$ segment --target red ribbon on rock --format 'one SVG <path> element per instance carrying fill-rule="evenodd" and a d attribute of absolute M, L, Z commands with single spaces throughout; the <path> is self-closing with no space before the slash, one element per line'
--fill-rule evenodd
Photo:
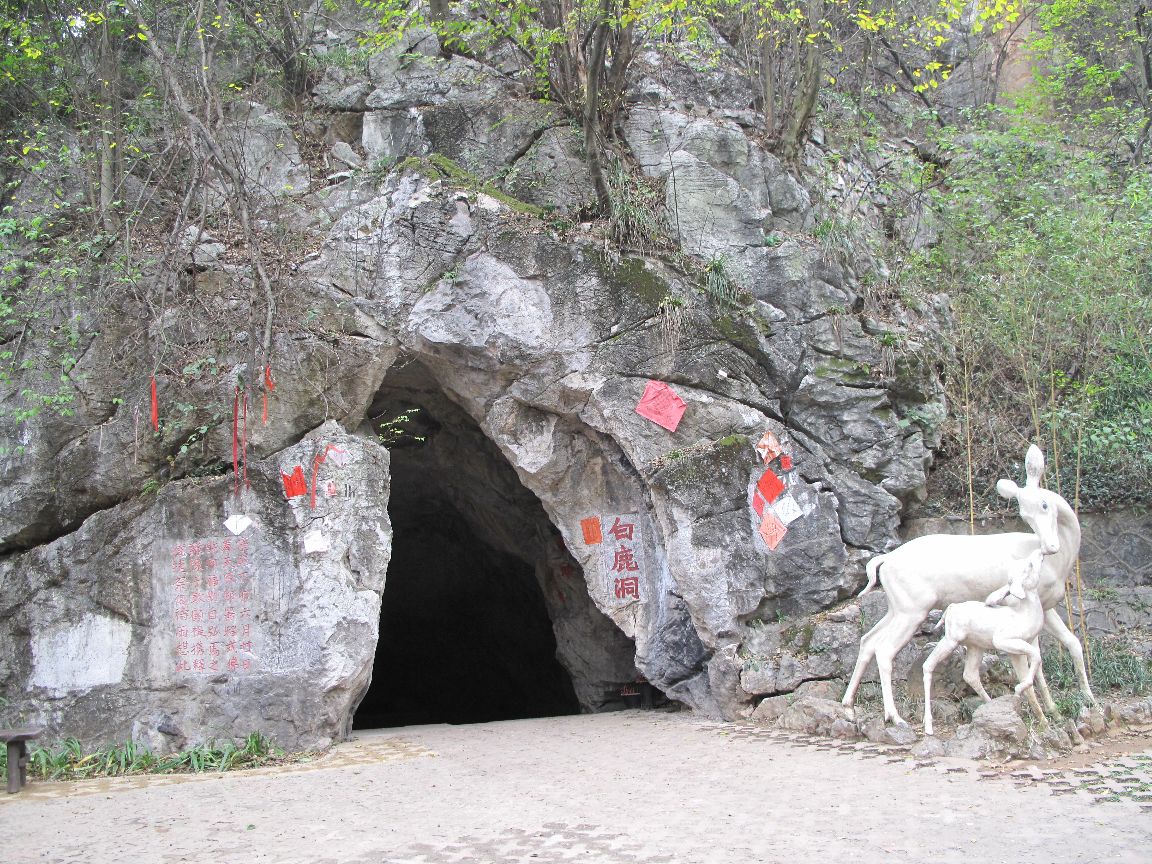
<path fill-rule="evenodd" d="M 239 495 L 239 412 L 240 389 L 237 385 L 234 394 L 232 433 L 232 450 L 234 477 L 234 491 L 237 496 Z"/>
<path fill-rule="evenodd" d="M 340 453 L 345 452 L 334 445 L 329 443 L 322 452 L 314 457 L 312 471 L 310 505 L 311 509 L 315 509 L 316 503 L 316 482 L 318 471 L 320 466 L 325 460 L 329 452 L 334 451 Z"/>
<path fill-rule="evenodd" d="M 241 405 L 241 459 L 243 471 L 243 481 L 246 489 L 250 489 L 250 482 L 247 469 L 247 409 L 248 403 L 247 394 L 245 391 L 242 396 Z"/>
<path fill-rule="evenodd" d="M 151 422 L 154 430 L 159 431 L 159 414 L 158 403 L 157 384 L 155 374 L 151 378 L 150 388 L 151 406 Z"/>

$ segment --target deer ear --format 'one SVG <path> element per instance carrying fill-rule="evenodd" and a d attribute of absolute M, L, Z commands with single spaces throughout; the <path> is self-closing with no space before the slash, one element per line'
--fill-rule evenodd
<path fill-rule="evenodd" d="M 1034 444 L 1029 447 L 1027 453 L 1025 463 L 1026 472 L 1027 476 L 1026 485 L 1031 487 L 1038 488 L 1044 473 L 1045 461 L 1043 452 Z"/>
<path fill-rule="evenodd" d="M 1016 483 L 1009 479 L 999 479 L 996 484 L 996 490 L 1001 497 L 1010 500 L 1014 498 L 1018 495 L 1020 488 Z"/>

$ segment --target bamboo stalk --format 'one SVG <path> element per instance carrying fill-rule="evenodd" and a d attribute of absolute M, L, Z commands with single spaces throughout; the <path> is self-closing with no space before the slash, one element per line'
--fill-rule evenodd
<path fill-rule="evenodd" d="M 967 484 L 969 503 L 969 535 L 975 535 L 975 507 L 973 469 L 973 449 L 971 427 L 972 420 L 970 394 L 970 367 L 966 357 L 964 363 L 963 389 L 965 406 L 965 430 L 967 469 Z"/>
<path fill-rule="evenodd" d="M 1079 629 L 1084 649 L 1086 670 L 1087 674 L 1091 679 L 1092 667 L 1088 633 L 1086 624 L 1081 569 L 1081 560 L 1078 554 L 1075 566 L 1075 579 L 1079 612 Z M 1078 427 L 1076 451 L 1075 483 L 1073 509 L 1079 521 L 1079 516 L 1082 458 L 1082 442 L 1085 422 L 1083 417 L 1084 399 L 1082 394 L 1081 407 L 1082 411 Z"/>

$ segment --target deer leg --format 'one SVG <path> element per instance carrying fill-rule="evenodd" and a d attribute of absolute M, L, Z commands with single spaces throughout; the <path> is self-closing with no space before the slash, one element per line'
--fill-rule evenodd
<path fill-rule="evenodd" d="M 1046 726 L 1048 721 L 1036 696 L 1035 687 L 1035 675 L 1039 668 L 1039 663 L 1034 669 L 1030 658 L 1017 654 L 1008 654 L 1019 683 L 1016 693 L 1020 693 L 1026 680 L 1031 675 L 1033 679 L 1024 690 L 1028 698 L 1033 711 L 1041 724 Z"/>
<path fill-rule="evenodd" d="M 893 614 L 891 623 L 883 634 L 878 636 L 875 648 L 875 657 L 881 682 L 884 706 L 884 720 L 901 725 L 908 725 L 899 715 L 894 702 L 892 687 L 892 667 L 895 656 L 909 641 L 924 619 L 924 615 L 897 612 Z"/>
<path fill-rule="evenodd" d="M 958 644 L 945 635 L 925 660 L 923 667 L 924 701 L 924 717 L 923 722 L 925 735 L 934 735 L 931 710 L 931 689 L 933 673 L 938 664 L 948 657 Z"/>
<path fill-rule="evenodd" d="M 992 701 L 982 682 L 980 671 L 981 664 L 984 654 L 983 650 L 973 647 L 967 647 L 964 664 L 963 679 L 985 702 Z"/>
<path fill-rule="evenodd" d="M 890 609 L 861 639 L 859 654 L 849 683 L 842 700 L 843 706 L 852 708 L 857 691 L 868 665 L 875 655 L 874 644 L 879 635 L 890 622 L 893 613 Z"/>
<path fill-rule="evenodd" d="M 1047 712 L 1054 714 L 1058 711 L 1057 707 L 1049 689 L 1043 670 L 1042 661 L 1036 671 L 1034 685 Z M 1039 641 L 1038 638 L 1032 642 L 1039 652 Z"/>
<path fill-rule="evenodd" d="M 1089 704 L 1095 704 L 1096 700 L 1092 692 L 1087 676 L 1082 645 L 1078 639 L 1070 630 L 1054 609 L 1047 609 L 1044 614 L 1044 625 L 1046 630 L 1054 635 L 1069 652 L 1072 657 L 1074 665 L 1084 697 Z"/>
<path fill-rule="evenodd" d="M 1029 641 L 1018 638 L 1011 638 L 994 635 L 992 641 L 996 649 L 1008 655 L 1014 667 L 1018 672 L 1018 684 L 1015 691 L 1019 696 L 1026 689 L 1032 688 L 1037 668 L 1040 663 L 1040 657 L 1038 649 Z M 1026 662 L 1026 666 L 1017 667 L 1017 657 Z M 1019 674 L 1022 669 L 1023 675 Z"/>

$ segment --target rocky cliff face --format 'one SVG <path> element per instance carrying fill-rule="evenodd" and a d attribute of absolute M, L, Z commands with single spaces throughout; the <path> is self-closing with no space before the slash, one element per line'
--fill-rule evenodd
<path fill-rule="evenodd" d="M 388 602 L 393 529 L 431 537 L 411 561 L 450 588 L 418 595 L 454 622 L 459 602 L 483 619 L 483 602 L 545 614 L 576 705 L 594 711 L 639 676 L 688 706 L 729 718 L 748 711 L 756 695 L 788 688 L 751 681 L 740 653 L 763 622 L 818 612 L 848 596 L 862 580 L 862 560 L 896 543 L 901 505 L 924 487 L 933 419 L 944 410 L 930 367 L 917 359 L 919 333 L 860 316 L 858 275 L 809 234 L 815 220 L 806 188 L 754 140 L 723 74 L 670 81 L 654 62 L 641 69 L 623 131 L 682 255 L 620 253 L 599 224 L 574 222 L 590 192 L 574 138 L 547 106 L 519 98 L 492 69 L 460 56 L 443 62 L 430 35 L 374 58 L 366 79 L 331 69 L 315 95 L 332 113 L 317 129 L 346 168 L 320 180 L 273 111 L 249 105 L 235 125 L 267 200 L 265 217 L 283 220 L 285 269 L 270 365 L 276 379 L 266 407 L 236 401 L 236 386 L 262 376 L 245 364 L 252 332 L 245 306 L 250 277 L 212 237 L 191 237 L 182 274 L 161 311 L 130 299 L 84 311 L 86 336 L 70 384 L 77 396 L 73 417 L 43 412 L 8 431 L 0 514 L 0 685 L 11 715 L 90 740 L 139 739 L 161 748 L 262 729 L 287 746 L 310 746 L 345 735 L 377 662 L 381 596 Z M 450 687 L 470 671 L 434 651 L 462 622 L 423 639 L 405 664 L 426 662 L 429 686 Z M 157 370 L 160 430 L 147 425 L 149 376 Z M 558 686 L 525 676 L 515 687 L 544 690 Z M 4 401 L 17 404 L 21 382 L 8 383 Z"/>

